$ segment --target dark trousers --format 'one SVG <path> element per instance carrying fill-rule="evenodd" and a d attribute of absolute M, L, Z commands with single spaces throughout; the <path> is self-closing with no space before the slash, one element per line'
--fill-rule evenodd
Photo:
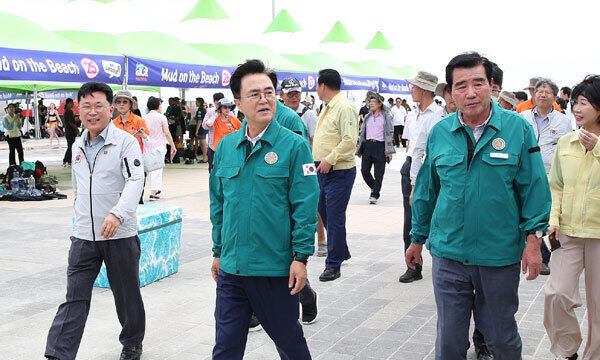
<path fill-rule="evenodd" d="M 7 138 L 7 140 L 9 147 L 9 165 L 16 165 L 15 156 L 15 150 L 17 151 L 19 159 L 19 164 L 20 164 L 24 161 L 24 157 L 22 144 L 21 139 L 20 137 L 15 137 L 13 138 Z"/>
<path fill-rule="evenodd" d="M 404 129 L 404 126 L 402 125 L 396 125 L 395 124 L 394 129 L 393 143 L 395 147 L 399 147 L 400 143 L 400 141 L 405 148 L 406 146 L 406 140 L 404 139 L 400 140 L 401 137 Z"/>
<path fill-rule="evenodd" d="M 356 167 L 343 170 L 331 170 L 328 174 L 319 173 L 317 174 L 320 190 L 320 195 L 318 207 L 318 211 L 320 215 L 327 233 L 327 242 L 328 252 L 326 260 L 326 268 L 330 268 L 339 269 L 344 259 L 349 253 L 346 236 L 346 211 L 349 200 L 356 175 Z"/>
<path fill-rule="evenodd" d="M 501 267 L 471 266 L 452 260 L 441 258 L 432 254 L 433 261 L 432 268 L 432 276 L 438 316 L 437 324 L 436 355 L 436 360 L 449 359 L 466 359 L 467 351 L 469 344 L 469 330 L 471 313 L 473 313 L 475 325 L 484 336 L 486 344 L 496 360 L 521 360 L 522 344 L 514 315 L 517 311 L 519 303 L 518 290 L 520 275 L 520 263 Z"/>
<path fill-rule="evenodd" d="M 99 272 L 103 261 L 106 265 L 108 278 L 115 301 L 116 309 L 119 321 L 123 327 L 118 340 L 124 345 L 134 345 L 141 344 L 145 334 L 145 311 L 139 287 L 139 275 L 140 241 L 138 237 L 134 237 L 103 241 L 89 241 L 71 237 L 71 245 L 68 258 L 66 302 L 60 305 L 48 334 L 46 347 L 45 356 L 53 356 L 63 360 L 70 360 L 75 359 L 83 333 L 90 307 L 93 284 Z"/>
<path fill-rule="evenodd" d="M 403 197 L 404 220 L 403 229 L 403 236 L 405 252 L 411 244 L 410 232 L 412 228 L 412 213 L 410 201 L 410 196 L 412 189 L 410 181 L 410 170 L 412 159 L 410 156 L 407 156 L 406 160 L 401 169 L 401 186 Z M 414 263 L 418 271 L 421 271 L 422 267 L 420 264 Z"/>
<path fill-rule="evenodd" d="M 217 282 L 215 315 L 216 329 L 216 339 L 213 351 L 212 358 L 218 360 L 235 360 L 243 358 L 246 344 L 251 312 L 255 313 L 262 326 L 275 344 L 282 360 L 303 360 L 311 358 L 299 319 L 298 295 L 290 295 L 288 285 L 288 277 L 261 277 L 232 275 L 219 270 Z"/>
<path fill-rule="evenodd" d="M 207 153 L 208 169 L 209 173 L 211 172 L 213 167 L 214 152 L 209 146 L 207 149 Z"/>
<path fill-rule="evenodd" d="M 547 265 L 549 264 L 551 256 L 551 252 L 550 251 L 547 247 L 544 241 L 542 241 L 541 246 L 542 262 Z"/>
<path fill-rule="evenodd" d="M 371 190 L 371 196 L 377 199 L 380 197 L 380 192 L 385 171 L 386 160 L 385 155 L 385 142 L 367 140 L 365 143 L 361 164 L 361 173 L 364 180 Z M 374 178 L 371 172 L 371 168 L 374 167 Z"/>
<path fill-rule="evenodd" d="M 63 163 L 66 163 L 71 164 L 72 158 L 72 146 L 77 136 L 73 133 L 65 133 L 65 137 L 67 141 L 67 148 L 63 159 Z"/>

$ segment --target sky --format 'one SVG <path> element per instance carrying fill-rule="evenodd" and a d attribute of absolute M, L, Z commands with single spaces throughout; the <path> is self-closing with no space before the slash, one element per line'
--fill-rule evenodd
<path fill-rule="evenodd" d="M 478 51 L 498 64 L 504 71 L 504 89 L 511 91 L 519 90 L 527 85 L 530 77 L 540 76 L 552 78 L 560 86 L 573 86 L 590 73 L 600 73 L 600 47 L 597 43 L 598 26 L 597 17 L 600 12 L 600 2 L 592 1 L 519 0 L 487 1 L 458 0 L 452 1 L 435 0 L 421 1 L 387 0 L 217 0 L 231 18 L 219 21 L 198 19 L 181 22 L 198 0 L 120 0 L 107 4 L 86 0 L 78 0 L 69 3 L 65 0 L 4 0 L 2 4 L 2 11 L 25 16 L 48 30 L 79 30 L 115 33 L 131 31 L 159 31 L 173 35 L 188 43 L 197 42 L 231 44 L 244 42 L 265 45 L 281 53 L 306 53 L 317 50 L 327 51 L 344 60 L 378 60 L 387 65 L 399 66 L 408 65 L 436 74 L 443 82 L 445 66 L 452 57 L 464 51 Z M 276 13 L 286 8 L 303 30 L 294 34 L 262 34 L 271 21 L 273 1 Z M 352 44 L 320 45 L 321 41 L 337 20 L 342 22 L 355 40 Z M 394 47 L 391 51 L 375 51 L 363 49 L 377 31 L 382 31 Z"/>

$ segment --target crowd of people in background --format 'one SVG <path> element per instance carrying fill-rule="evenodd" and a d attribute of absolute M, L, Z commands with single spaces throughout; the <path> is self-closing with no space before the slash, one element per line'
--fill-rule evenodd
<path fill-rule="evenodd" d="M 265 164 L 252 169 L 267 185 L 285 178 L 298 183 L 298 189 L 319 189 L 317 198 L 307 197 L 301 211 L 310 212 L 314 204 L 314 219 L 305 213 L 303 232 L 317 233 L 316 255 L 327 257 L 319 281 L 328 282 L 341 278 L 341 264 L 351 258 L 346 236 L 346 212 L 356 175 L 356 157 L 360 158 L 360 173 L 370 191 L 365 200 L 375 206 L 380 198 L 387 164 L 402 152 L 405 160 L 400 171 L 404 214 L 403 230 L 406 270 L 398 278 L 402 284 L 424 279 L 422 249 L 425 243 L 432 256 L 432 278 L 438 313 L 436 359 L 465 358 L 469 345 L 468 332 L 471 313 L 476 324 L 472 339 L 478 360 L 521 358 L 522 345 L 514 315 L 518 309 L 519 272 L 529 272 L 527 280 L 549 274 L 545 287 L 544 324 L 550 339 L 552 353 L 561 359 L 577 359 L 582 337 L 574 309 L 582 305 L 578 287 L 580 274 L 585 270 L 588 336 L 582 359 L 600 359 L 600 279 L 597 274 L 600 252 L 600 144 L 600 76 L 589 76 L 573 88 L 559 86 L 548 77 L 532 77 L 522 91 L 503 90 L 504 73 L 500 66 L 475 52 L 455 56 L 446 67 L 445 82 L 423 70 L 409 80 L 412 106 L 403 98 L 386 97 L 370 90 L 359 109 L 340 90 L 340 74 L 331 68 L 319 72 L 317 94 L 322 103 L 318 107 L 314 95 L 304 94 L 299 80 L 290 76 L 279 83 L 263 64 L 248 62 L 232 87 L 233 100 L 217 91 L 208 105 L 202 97 L 195 98 L 194 113 L 186 100 L 171 96 L 163 114 L 162 99 L 151 96 L 146 104 L 147 112 L 143 117 L 136 97 L 125 89 L 105 98 L 114 108 L 111 125 L 136 137 L 134 153 L 143 156 L 144 170 L 139 172 L 141 191 L 139 203 L 143 203 L 145 180 L 149 177 L 151 202 L 161 198 L 164 163 L 207 163 L 211 178 L 212 225 L 222 227 L 222 207 L 231 195 L 226 185 L 245 190 L 248 185 L 227 180 L 237 176 L 251 176 L 230 163 L 240 150 L 247 162 L 265 141 L 281 150 L 260 155 Z M 38 103 L 38 115 L 52 146 L 64 134 L 67 144 L 62 166 L 70 166 L 81 123 L 74 111 L 75 101 L 66 99 L 62 118 L 55 103 Z M 275 340 L 281 353 L 299 352 L 307 354 L 306 343 L 286 344 L 281 334 L 304 339 L 295 325 L 297 314 L 285 325 L 274 325 L 268 311 L 253 309 L 237 331 L 265 324 L 270 335 L 280 331 Z M 18 105 L 10 103 L 2 120 L 3 132 L 9 144 L 9 165 L 24 162 L 22 139 L 23 116 Z M 286 144 L 275 141 L 280 127 L 303 137 L 300 169 L 304 177 L 316 174 L 314 181 L 295 178 L 291 171 L 275 171 L 273 165 L 293 151 L 291 138 Z M 317 294 L 305 278 L 299 277 L 302 285 L 292 292 L 299 294 L 304 325 L 315 322 Z M 103 105 L 86 104 L 84 126 L 95 126 L 93 113 L 106 112 Z M 304 265 L 313 252 L 308 242 L 289 258 Z M 218 337 L 214 353 L 226 358 L 232 339 Z M 224 273 L 213 265 L 214 280 L 232 283 L 240 280 Z M 230 250 L 221 249 L 222 234 L 213 234 L 215 259 Z M 247 92 L 242 79 L 251 79 L 264 88 Z M 228 295 L 219 295 L 216 306 L 228 308 Z M 261 271 L 246 270 L 261 285 Z M 151 168 L 145 166 L 154 155 L 160 164 Z M 248 144 L 241 150 L 232 143 L 234 138 Z M 96 130 L 95 135 L 107 142 L 109 134 Z M 283 309 L 293 314 L 294 301 Z M 217 329 L 228 326 L 217 319 Z M 96 146 L 81 139 L 86 148 Z"/>

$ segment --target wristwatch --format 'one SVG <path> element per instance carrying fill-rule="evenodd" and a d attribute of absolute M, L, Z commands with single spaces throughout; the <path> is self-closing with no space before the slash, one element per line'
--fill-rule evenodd
<path fill-rule="evenodd" d="M 535 230 L 537 231 L 527 231 L 526 234 L 528 236 L 533 234 L 534 235 L 538 238 L 542 238 L 545 234 L 544 232 L 540 230 Z"/>
<path fill-rule="evenodd" d="M 305 265 L 307 264 L 308 258 L 303 255 L 296 252 L 293 255 L 293 261 L 297 261 L 302 263 Z"/>

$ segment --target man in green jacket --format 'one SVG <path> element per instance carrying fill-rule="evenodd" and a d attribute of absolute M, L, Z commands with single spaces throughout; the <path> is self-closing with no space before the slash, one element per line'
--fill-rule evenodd
<path fill-rule="evenodd" d="M 276 110 L 276 91 L 270 78 L 277 76 L 259 60 L 250 60 L 238 67 L 231 77 L 230 85 L 237 106 L 246 116 L 241 129 L 223 138 L 215 152 L 214 167 L 210 177 L 211 219 L 213 226 L 213 263 L 211 271 L 217 283 L 215 318 L 216 322 L 216 343 L 213 350 L 213 359 L 243 359 L 251 312 L 255 313 L 268 335 L 273 339 L 282 358 L 291 359 L 311 359 L 299 320 L 299 304 L 298 293 L 304 286 L 306 279 L 306 262 L 314 250 L 314 234 L 317 222 L 318 186 L 315 167 L 307 141 L 273 121 Z"/>
<path fill-rule="evenodd" d="M 528 281 L 538 277 L 541 265 L 540 242 L 548 224 L 551 201 L 549 187 L 542 160 L 532 127 L 518 114 L 505 110 L 490 100 L 492 66 L 489 60 L 476 53 L 466 53 L 454 57 L 446 67 L 446 82 L 452 86 L 452 94 L 459 111 L 446 117 L 431 129 L 426 148 L 426 157 L 417 177 L 412 210 L 411 244 L 406 253 L 406 264 L 414 268 L 414 262 L 421 263 L 422 246 L 428 240 L 427 246 L 432 256 L 432 275 L 438 314 L 436 349 L 436 359 L 465 359 L 469 345 L 468 335 L 471 311 L 477 328 L 482 332 L 495 359 L 521 359 L 522 345 L 514 315 L 518 309 L 519 263 L 524 273 L 529 270 Z"/>

